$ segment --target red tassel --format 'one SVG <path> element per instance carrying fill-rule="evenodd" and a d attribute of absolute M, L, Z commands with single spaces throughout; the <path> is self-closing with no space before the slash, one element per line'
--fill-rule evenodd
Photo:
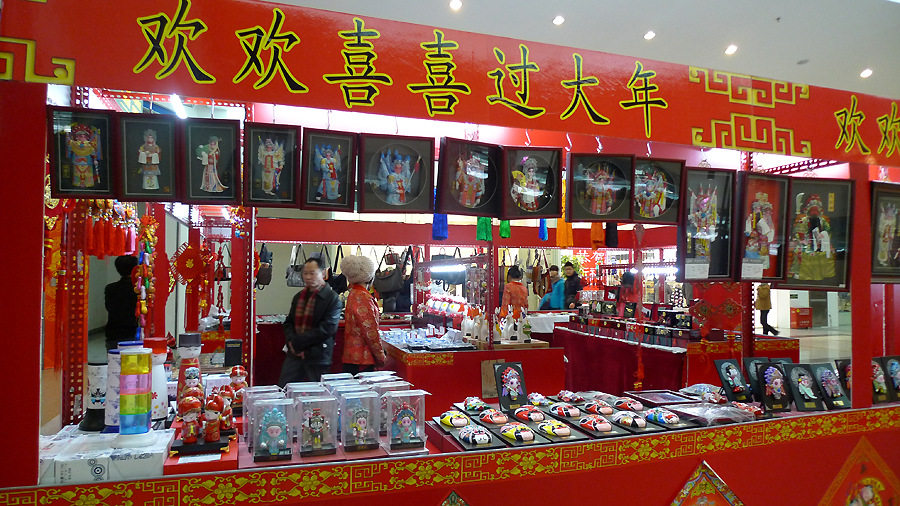
<path fill-rule="evenodd" d="M 105 258 L 104 237 L 104 226 L 105 220 L 101 219 L 95 223 L 93 237 L 93 255 L 100 259 Z"/>
<path fill-rule="evenodd" d="M 122 256 L 126 254 L 125 249 L 126 249 L 125 240 L 125 231 L 124 227 L 120 226 L 114 226 L 114 233 L 113 250 L 112 254 L 116 256 Z"/>
<path fill-rule="evenodd" d="M 128 226 L 125 235 L 125 254 L 135 254 L 135 232 L 133 226 Z"/>
<path fill-rule="evenodd" d="M 94 235 L 93 216 L 87 215 L 85 219 L 85 253 L 88 255 L 92 255 L 94 250 Z"/>
<path fill-rule="evenodd" d="M 107 218 L 104 222 L 103 245 L 103 254 L 107 256 L 112 255 L 112 235 L 113 231 L 112 222 Z"/>

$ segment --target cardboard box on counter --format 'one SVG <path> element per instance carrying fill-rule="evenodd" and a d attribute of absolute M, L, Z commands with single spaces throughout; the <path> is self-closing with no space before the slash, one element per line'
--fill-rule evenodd
<path fill-rule="evenodd" d="M 83 484 L 106 481 L 118 481 L 160 477 L 163 476 L 163 465 L 174 437 L 174 430 L 155 431 L 158 440 L 153 444 L 143 448 L 114 449 L 111 445 L 118 434 L 93 434 L 81 436 L 71 441 L 55 458 L 55 485 Z"/>

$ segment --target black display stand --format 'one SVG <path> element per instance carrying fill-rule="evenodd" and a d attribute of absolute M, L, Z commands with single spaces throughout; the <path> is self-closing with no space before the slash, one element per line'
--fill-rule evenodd
<path fill-rule="evenodd" d="M 886 356 L 881 358 L 883 366 L 886 376 L 886 380 L 889 386 L 893 388 L 893 394 L 892 399 L 895 401 L 900 401 L 900 356 Z"/>
<path fill-rule="evenodd" d="M 825 407 L 823 403 L 823 394 L 814 378 L 814 374 L 809 364 L 783 364 L 790 388 L 791 394 L 794 400 L 795 407 L 800 411 L 824 411 Z M 807 398 L 809 393 L 804 394 L 801 388 L 800 382 L 804 379 L 804 375 L 808 378 L 809 384 L 809 388 L 812 392 L 812 398 Z"/>
<path fill-rule="evenodd" d="M 835 374 L 834 369 L 831 363 L 814 363 L 809 366 L 813 374 L 820 391 L 823 395 L 823 400 L 826 407 L 830 410 L 843 409 L 847 409 L 851 407 L 851 403 L 843 388 L 837 374 Z M 830 372 L 833 377 L 837 380 L 835 396 L 830 393 L 823 380 L 823 373 Z"/>
<path fill-rule="evenodd" d="M 848 368 L 851 363 L 851 359 L 839 359 L 835 360 L 835 364 L 838 374 L 839 379 L 843 390 L 848 399 L 852 399 L 852 392 L 849 384 L 847 376 Z M 852 376 L 852 370 L 851 373 Z"/>
<path fill-rule="evenodd" d="M 221 436 L 217 442 L 206 442 L 201 436 L 196 443 L 184 444 L 183 439 L 179 438 L 171 446 L 170 451 L 173 455 L 176 454 L 180 456 L 188 455 L 207 454 L 219 453 L 227 450 L 229 446 L 229 437 L 225 436 Z"/>
<path fill-rule="evenodd" d="M 762 402 L 761 385 L 757 376 L 757 364 L 765 362 L 775 362 L 766 357 L 755 357 L 746 357 L 743 359 L 744 363 L 744 368 L 746 372 L 749 386 L 751 388 L 754 400 L 758 402 Z"/>
<path fill-rule="evenodd" d="M 893 387 L 893 383 L 883 364 L 882 357 L 874 357 L 871 361 L 872 366 L 867 375 L 872 386 L 873 398 L 873 404 L 879 404 L 891 402 L 893 401 L 896 395 L 895 391 Z M 884 381 L 883 393 L 876 390 L 874 378 L 874 373 L 876 366 L 881 369 L 881 371 Z"/>
<path fill-rule="evenodd" d="M 729 401 L 735 401 L 744 403 L 751 402 L 751 397 L 748 385 L 741 371 L 739 363 L 736 359 L 720 359 L 714 361 L 716 368 L 725 391 L 726 396 Z M 730 377 L 735 382 L 733 386 L 729 382 Z"/>
<path fill-rule="evenodd" d="M 785 412 L 790 411 L 791 399 L 789 383 L 788 377 L 785 373 L 783 365 L 775 362 L 757 363 L 757 373 L 761 387 L 761 391 L 763 398 L 762 404 L 763 408 L 766 413 L 775 412 Z M 772 366 L 781 376 L 783 393 L 777 397 L 773 394 L 769 392 L 765 373 Z"/>

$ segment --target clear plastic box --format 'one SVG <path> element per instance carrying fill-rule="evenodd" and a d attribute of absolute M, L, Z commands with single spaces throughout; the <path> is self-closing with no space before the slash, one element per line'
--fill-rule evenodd
<path fill-rule="evenodd" d="M 336 398 L 329 396 L 308 396 L 297 398 L 295 416 L 299 450 L 301 457 L 309 457 L 336 454 L 337 449 L 338 404 Z"/>
<path fill-rule="evenodd" d="M 253 458 L 255 462 L 262 462 L 288 460 L 292 458 L 293 443 L 292 430 L 293 410 L 292 401 L 288 399 L 257 399 L 253 404 L 254 422 L 253 436 L 254 442 Z"/>
<path fill-rule="evenodd" d="M 404 381 L 393 381 L 391 382 L 382 382 L 371 385 L 373 391 L 375 391 L 379 396 L 381 400 L 381 414 L 380 433 L 383 437 L 388 429 L 389 411 L 387 404 L 387 398 L 383 395 L 389 391 L 396 391 L 409 390 L 412 385 L 408 382 Z"/>
<path fill-rule="evenodd" d="M 320 389 L 324 388 L 320 383 L 316 382 L 293 382 L 285 385 L 284 390 L 286 398 L 290 398 L 293 390 L 297 388 L 302 388 L 300 389 L 315 387 Z"/>
<path fill-rule="evenodd" d="M 424 448 L 426 439 L 424 432 L 425 395 L 430 394 L 423 390 L 403 390 L 401 391 L 389 391 L 384 394 L 389 415 L 388 419 L 390 426 L 382 441 L 385 449 L 389 452 L 420 450 Z"/>
<path fill-rule="evenodd" d="M 395 381 L 399 381 L 403 379 L 399 377 L 392 374 L 391 375 L 373 376 L 372 377 L 360 378 L 360 384 L 368 385 L 381 383 L 386 382 Z"/>
<path fill-rule="evenodd" d="M 321 375 L 321 382 L 324 384 L 330 381 L 352 379 L 353 375 L 349 373 L 329 373 Z"/>
<path fill-rule="evenodd" d="M 361 392 L 346 392 L 340 397 L 341 423 L 342 427 L 341 440 L 345 452 L 373 450 L 379 447 L 380 400 L 377 394 L 371 390 Z"/>
<path fill-rule="evenodd" d="M 283 392 L 278 391 L 271 391 L 255 392 L 244 400 L 244 413 L 243 417 L 244 431 L 244 437 L 250 451 L 252 452 L 254 441 L 253 435 L 256 424 L 256 411 L 254 407 L 256 403 L 265 400 L 285 400 Z"/>
<path fill-rule="evenodd" d="M 356 378 L 361 380 L 366 378 L 382 376 L 390 376 L 395 374 L 395 371 L 385 370 L 380 371 L 375 371 L 361 372 L 356 375 Z"/>
<path fill-rule="evenodd" d="M 321 383 L 330 391 L 333 391 L 333 389 L 339 386 L 344 386 L 351 385 L 349 386 L 360 385 L 359 381 L 352 379 L 346 379 L 342 380 L 338 380 L 326 382 Z"/>

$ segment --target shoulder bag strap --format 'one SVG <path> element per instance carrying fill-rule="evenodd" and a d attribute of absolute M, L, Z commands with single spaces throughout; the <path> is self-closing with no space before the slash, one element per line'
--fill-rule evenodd
<path fill-rule="evenodd" d="M 461 251 L 460 247 L 456 247 L 453 256 L 455 258 L 462 258 Z"/>
<path fill-rule="evenodd" d="M 336 254 L 334 260 L 332 271 L 333 274 L 337 273 L 338 268 L 339 266 L 339 262 L 343 257 L 342 245 L 338 245 L 337 249 L 336 250 Z"/>

